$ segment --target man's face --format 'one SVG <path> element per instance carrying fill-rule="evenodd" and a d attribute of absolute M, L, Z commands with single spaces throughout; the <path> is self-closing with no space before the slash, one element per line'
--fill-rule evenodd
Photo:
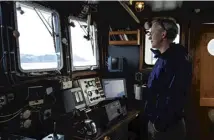
<path fill-rule="evenodd" d="M 157 48 L 157 50 L 160 46 L 160 44 L 166 36 L 166 31 L 164 31 L 164 29 L 156 22 L 152 24 L 151 31 L 149 37 L 150 41 L 151 39 L 152 48 Z"/>

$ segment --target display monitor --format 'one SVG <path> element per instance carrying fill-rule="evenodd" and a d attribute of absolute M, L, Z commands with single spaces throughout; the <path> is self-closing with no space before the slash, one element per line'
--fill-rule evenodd
<path fill-rule="evenodd" d="M 106 99 L 110 99 L 119 98 L 127 97 L 126 84 L 126 80 L 121 78 L 122 79 L 102 79 L 102 83 L 104 92 L 106 97 Z"/>

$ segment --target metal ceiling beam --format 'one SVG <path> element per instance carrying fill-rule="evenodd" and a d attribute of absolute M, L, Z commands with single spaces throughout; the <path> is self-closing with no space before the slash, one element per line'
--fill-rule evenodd
<path fill-rule="evenodd" d="M 140 20 L 138 18 L 134 13 L 129 7 L 128 5 L 121 1 L 118 2 L 123 6 L 123 7 L 130 15 L 138 24 L 140 24 Z"/>

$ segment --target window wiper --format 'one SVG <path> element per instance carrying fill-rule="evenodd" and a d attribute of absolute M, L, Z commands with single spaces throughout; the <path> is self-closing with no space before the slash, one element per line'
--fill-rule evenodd
<path fill-rule="evenodd" d="M 54 30 L 54 17 L 53 19 L 54 16 L 52 12 L 51 16 L 51 20 L 52 28 L 52 33 L 54 33 L 54 36 L 51 37 L 53 37 L 54 47 L 56 52 L 57 52 L 56 43 L 56 37 L 55 39 L 56 35 L 58 38 L 58 34 L 57 36 Z"/>
<path fill-rule="evenodd" d="M 94 49 L 95 51 L 94 45 L 94 41 L 92 36 L 94 36 L 90 34 L 91 32 L 90 28 L 89 30 L 90 26 L 88 26 L 89 24 L 87 26 L 88 28 L 88 30 L 86 31 L 83 24 L 82 26 L 78 20 L 76 20 L 85 34 L 87 34 L 83 37 L 86 39 L 91 41 L 92 48 L 92 52 L 94 56 Z"/>
<path fill-rule="evenodd" d="M 80 27 L 83 31 L 85 34 L 86 37 L 87 35 L 87 31 L 86 31 L 84 26 L 86 25 L 81 25 L 79 21 L 77 20 L 76 20 L 80 26 Z"/>
<path fill-rule="evenodd" d="M 33 8 L 36 13 L 52 37 L 58 35 L 54 32 L 54 27 L 51 26 L 45 18 L 41 12 L 42 12 L 36 9 L 35 7 Z M 52 31 L 51 30 L 49 30 L 48 26 L 52 29 Z M 47 22 L 45 23 L 45 22 Z M 47 26 L 47 25 L 49 25 Z M 39 11 L 39 12 L 38 11 Z M 39 14 L 40 13 L 40 14 Z M 42 17 L 41 16 L 42 16 Z M 52 19 L 53 20 L 53 19 Z"/>
<path fill-rule="evenodd" d="M 57 51 L 56 48 L 56 42 L 55 41 L 57 40 L 54 38 L 59 36 L 54 30 L 54 23 L 53 18 L 54 16 L 52 12 L 51 17 L 51 19 L 52 23 L 51 21 L 52 27 L 45 18 L 41 11 L 36 9 L 35 7 L 33 8 L 36 13 L 42 22 L 44 26 L 45 26 L 47 30 L 53 38 L 55 51 Z M 51 30 L 47 27 L 49 26 L 51 29 Z"/>

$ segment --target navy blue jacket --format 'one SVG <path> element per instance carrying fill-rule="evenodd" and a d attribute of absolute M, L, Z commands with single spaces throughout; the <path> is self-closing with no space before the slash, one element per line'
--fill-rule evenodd
<path fill-rule="evenodd" d="M 186 95 L 190 86 L 192 74 L 192 67 L 188 53 L 186 49 L 182 46 L 178 44 L 173 43 L 165 52 L 161 54 L 158 50 L 152 50 L 155 55 L 158 59 L 149 77 L 147 85 L 147 90 L 145 98 L 146 102 L 145 107 L 145 113 L 147 114 L 150 121 L 155 124 L 156 130 L 163 131 L 178 120 L 182 118 L 184 107 L 186 100 Z"/>

